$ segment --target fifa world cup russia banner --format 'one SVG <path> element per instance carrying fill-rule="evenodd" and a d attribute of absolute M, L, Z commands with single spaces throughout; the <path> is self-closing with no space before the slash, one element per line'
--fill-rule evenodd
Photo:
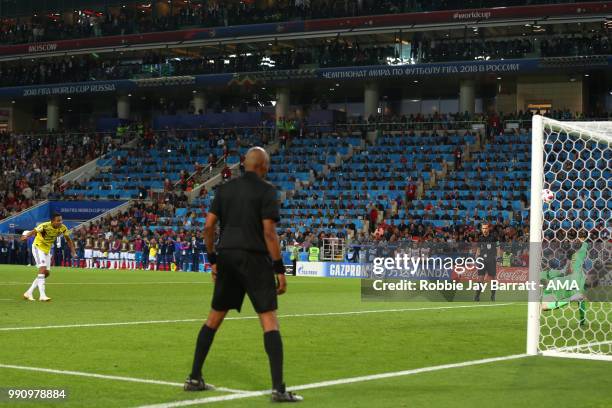
<path fill-rule="evenodd" d="M 57 84 L 30 86 L 10 87 L 0 89 L 0 96 L 7 97 L 13 97 L 17 98 L 22 97 L 49 96 L 74 95 L 83 94 L 97 94 L 102 93 L 133 90 L 137 88 L 137 84 L 131 80 L 116 80 L 112 81 L 97 81 Z"/>
<path fill-rule="evenodd" d="M 414 77 L 471 74 L 482 74 L 493 73 L 497 74 L 506 73 L 514 73 L 534 71 L 539 69 L 539 60 L 535 59 L 511 60 L 481 61 L 423 64 L 415 64 L 396 66 L 374 66 L 321 69 L 317 71 L 319 77 L 323 79 L 339 80 L 344 79 L 370 79 L 392 77 Z"/>
<path fill-rule="evenodd" d="M 476 75 L 542 72 L 549 72 L 561 69 L 567 71 L 568 68 L 609 69 L 612 64 L 612 56 L 594 56 L 581 58 L 574 63 L 570 61 L 560 65 L 554 65 L 558 58 L 538 59 L 521 59 L 486 61 L 471 61 L 440 63 L 412 64 L 394 66 L 386 65 L 314 69 L 315 68 L 227 74 L 213 74 L 145 79 L 82 82 L 76 83 L 0 88 L 0 97 L 12 98 L 80 94 L 96 94 L 106 92 L 131 91 L 142 88 L 176 88 L 182 86 L 238 86 L 243 87 L 268 84 L 293 82 L 297 80 L 332 80 L 337 81 L 393 78 L 410 79 L 422 77 L 455 76 L 472 76 Z"/>
<path fill-rule="evenodd" d="M 32 230 L 39 222 L 48 221 L 50 213 L 50 203 L 46 201 L 34 206 L 27 210 L 13 216 L 0 221 L 0 234 L 12 234 L 19 233 L 24 230 Z"/>
<path fill-rule="evenodd" d="M 96 217 L 103 213 L 104 213 L 125 203 L 125 201 L 120 201 L 93 200 L 89 201 L 51 201 L 49 211 L 50 213 L 59 212 L 65 220 L 73 220 L 86 221 Z"/>
<path fill-rule="evenodd" d="M 31 230 L 37 225 L 42 222 L 48 221 L 53 213 L 57 212 L 61 214 L 67 225 L 72 228 L 81 222 L 89 220 L 102 214 L 125 203 L 125 201 L 117 201 L 94 200 L 90 201 L 46 201 L 14 216 L 8 218 L 0 222 L 0 234 L 8 234 L 19 233 L 24 230 Z"/>
<path fill-rule="evenodd" d="M 176 31 L 75 39 L 31 44 L 12 45 L 0 47 L 0 55 L 31 55 L 88 48 L 128 47 L 131 45 L 212 40 L 250 36 L 276 35 L 290 33 L 312 32 L 330 30 L 343 30 L 365 28 L 450 23 L 465 23 L 526 18 L 535 19 L 546 17 L 607 14 L 612 10 L 612 2 L 593 2 L 589 3 L 540 5 L 527 6 L 456 10 L 354 17 L 258 24 L 236 26 L 195 29 Z"/>

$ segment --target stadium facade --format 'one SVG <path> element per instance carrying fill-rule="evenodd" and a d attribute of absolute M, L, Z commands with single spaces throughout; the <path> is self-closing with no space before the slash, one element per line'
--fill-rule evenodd
<path fill-rule="evenodd" d="M 409 114 L 566 111 L 598 117 L 611 110 L 612 102 L 610 23 L 608 19 L 612 2 L 589 2 L 523 5 L 515 1 L 511 6 L 452 10 L 436 6 L 432 10 L 383 14 L 384 10 L 370 9 L 378 14 L 365 15 L 369 2 L 355 2 L 358 6 L 333 9 L 334 18 L 322 18 L 311 10 L 307 15 L 272 4 L 270 10 L 280 10 L 267 20 L 257 13 L 258 2 L 228 2 L 223 18 L 212 19 L 208 1 L 97 2 L 93 1 L 1 1 L 4 41 L 0 48 L 0 127 L 15 131 L 34 131 L 83 127 L 111 130 L 121 121 L 135 121 L 162 128 L 171 123 L 163 115 L 193 115 L 226 112 L 264 112 L 272 116 L 305 119 L 313 123 L 330 120 L 339 121 L 374 115 Z M 223 121 L 243 120 L 245 125 L 255 125 L 260 118 L 245 118 L 230 115 Z M 320 111 L 338 111 L 333 115 L 311 115 Z"/>

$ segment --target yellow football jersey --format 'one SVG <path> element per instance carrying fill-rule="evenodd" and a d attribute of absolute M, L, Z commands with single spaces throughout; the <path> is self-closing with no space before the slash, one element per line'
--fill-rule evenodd
<path fill-rule="evenodd" d="M 64 237 L 69 237 L 69 232 L 66 226 L 62 223 L 58 229 L 53 227 L 51 221 L 42 223 L 35 228 L 37 232 L 36 237 L 34 241 L 34 245 L 38 248 L 44 252 L 48 254 L 57 237 L 64 234 Z"/>

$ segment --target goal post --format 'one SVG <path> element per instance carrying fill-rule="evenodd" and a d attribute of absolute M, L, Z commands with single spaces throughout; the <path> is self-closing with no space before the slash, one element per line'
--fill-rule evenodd
<path fill-rule="evenodd" d="M 543 147 L 543 116 L 535 115 L 532 121 L 532 142 L 531 175 L 530 208 L 530 227 L 529 282 L 540 282 L 542 233 L 542 225 L 543 217 L 542 212 L 543 206 L 541 194 L 543 187 L 543 160 L 544 156 Z M 530 356 L 538 354 L 538 344 L 540 332 L 540 303 L 539 299 L 534 299 L 532 294 L 528 300 L 527 352 Z"/>
<path fill-rule="evenodd" d="M 612 122 L 562 122 L 535 115 L 532 124 L 532 152 L 531 169 L 529 281 L 544 285 L 530 295 L 528 306 L 527 333 L 527 354 L 606 360 L 612 360 L 612 256 L 610 231 L 612 227 Z M 543 190 L 551 190 L 554 199 L 544 202 Z"/>

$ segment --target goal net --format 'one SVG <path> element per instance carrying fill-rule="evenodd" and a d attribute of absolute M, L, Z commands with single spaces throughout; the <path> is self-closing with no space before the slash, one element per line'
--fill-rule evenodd
<path fill-rule="evenodd" d="M 529 298 L 527 352 L 532 355 L 539 354 L 554 356 L 612 360 L 612 247 L 610 232 L 612 228 L 612 122 L 561 122 L 534 115 L 532 131 L 532 152 L 529 280 L 540 283 L 540 289 Z"/>

